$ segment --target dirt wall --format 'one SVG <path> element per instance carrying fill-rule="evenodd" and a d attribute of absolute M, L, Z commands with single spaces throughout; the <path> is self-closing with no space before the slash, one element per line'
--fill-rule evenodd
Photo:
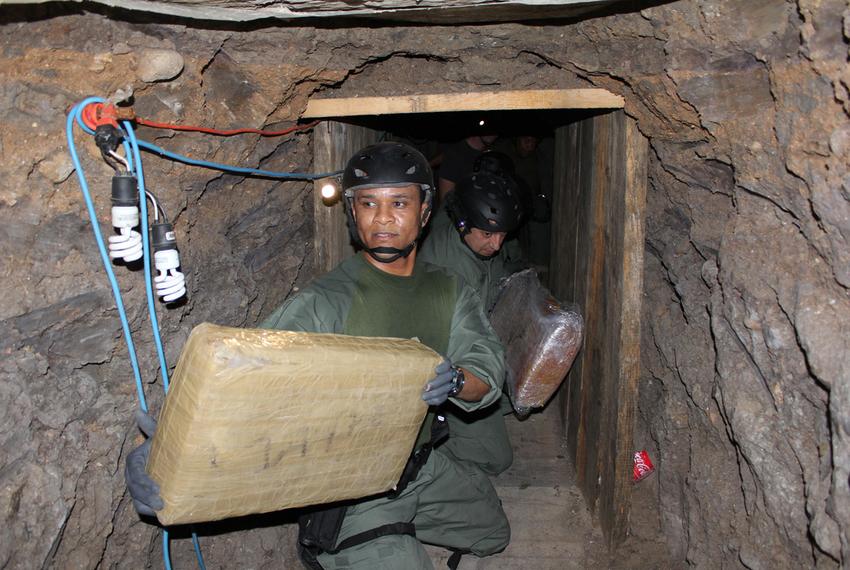
<path fill-rule="evenodd" d="M 232 29 L 186 22 L 135 21 L 129 14 L 52 14 L 48 9 L 8 11 L 0 32 L 3 83 L 0 89 L 0 243 L 3 275 L 0 407 L 0 567 L 157 566 L 161 565 L 158 534 L 136 518 L 123 488 L 124 455 L 138 440 L 131 421 L 135 390 L 120 327 L 68 154 L 64 126 L 67 107 L 87 96 L 133 92 L 136 113 L 148 119 L 215 126 L 290 126 L 313 92 L 349 95 L 588 86 L 603 87 L 620 94 L 651 145 L 646 244 L 642 371 L 637 446 L 649 448 L 659 472 L 634 491 L 658 497 L 658 521 L 632 519 L 634 528 L 658 523 L 676 557 L 698 567 L 835 567 L 850 560 L 850 419 L 849 336 L 850 133 L 847 60 L 850 12 L 841 1 L 682 1 L 578 22 L 527 26 Z M 191 327 L 203 321 L 250 326 L 311 276 L 311 184 L 243 178 L 144 156 L 145 175 L 175 223 L 190 292 L 186 303 L 159 312 L 167 354 L 173 366 Z M 281 170 L 311 170 L 311 137 L 222 139 L 141 128 L 139 137 L 197 158 Z M 268 516 L 255 521 L 209 528 L 202 539 L 211 566 L 294 567 L 291 529 Z M 139 269 L 117 268 L 153 409 L 161 391 Z M 110 172 L 87 137 L 79 135 L 81 156 L 106 233 Z M 191 564 L 191 545 L 184 539 L 173 544 L 175 564 Z M 160 55 L 180 74 L 156 66 Z"/>

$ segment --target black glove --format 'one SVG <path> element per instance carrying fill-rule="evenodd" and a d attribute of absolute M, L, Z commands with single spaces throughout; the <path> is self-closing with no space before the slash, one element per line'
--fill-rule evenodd
<path fill-rule="evenodd" d="M 128 490 L 133 500 L 134 506 L 139 514 L 151 516 L 155 516 L 155 511 L 163 508 L 164 504 L 159 494 L 159 485 L 149 477 L 146 471 L 146 465 L 150 451 L 151 439 L 156 430 L 157 424 L 155 420 L 141 410 L 137 410 L 136 415 L 137 425 L 148 439 L 128 454 L 125 469 L 125 478 Z"/>
<path fill-rule="evenodd" d="M 453 381 L 455 374 L 450 360 L 446 358 L 435 368 L 435 377 L 430 380 L 425 384 L 422 395 L 422 399 L 430 406 L 437 406 L 445 402 L 455 385 Z"/>

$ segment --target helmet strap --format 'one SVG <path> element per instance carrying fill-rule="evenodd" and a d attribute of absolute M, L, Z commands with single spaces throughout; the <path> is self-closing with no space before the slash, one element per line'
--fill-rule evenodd
<path fill-rule="evenodd" d="M 415 241 L 402 249 L 384 246 L 373 248 L 364 248 L 367 253 L 376 261 L 380 263 L 391 263 L 399 259 L 408 257 L 412 252 L 415 247 L 416 243 Z M 385 257 L 379 256 L 379 254 L 390 255 L 390 257 Z"/>
<path fill-rule="evenodd" d="M 401 258 L 406 258 L 411 254 L 424 233 L 424 229 L 430 217 L 432 209 L 429 193 L 430 191 L 422 191 L 425 194 L 424 199 L 428 201 L 428 206 L 422 218 L 418 234 L 415 240 L 402 249 L 386 246 L 382 246 L 374 248 L 368 248 L 360 237 L 356 227 L 356 219 L 353 213 L 354 208 L 353 201 L 353 192 L 347 191 L 345 196 L 346 204 L 345 210 L 348 221 L 349 230 L 351 237 L 355 244 L 362 248 L 373 259 L 380 263 L 391 263 Z M 390 257 L 380 257 L 381 254 L 386 255 L 390 255 Z"/>
<path fill-rule="evenodd" d="M 384 246 L 373 248 L 366 248 L 359 236 L 357 240 L 358 244 L 375 260 L 381 263 L 391 263 L 401 258 L 405 258 L 409 256 L 422 236 L 425 226 L 430 215 L 430 207 L 424 217 L 424 222 L 420 225 L 420 229 L 416 239 L 403 249 Z M 392 254 L 392 257 L 378 257 L 378 254 Z"/>

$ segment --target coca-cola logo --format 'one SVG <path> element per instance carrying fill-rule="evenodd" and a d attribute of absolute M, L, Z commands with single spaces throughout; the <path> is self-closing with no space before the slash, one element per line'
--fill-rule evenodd
<path fill-rule="evenodd" d="M 647 453 L 644 449 L 643 451 L 638 451 L 634 453 L 634 464 L 633 477 L 635 482 L 639 481 L 646 477 L 654 471 L 654 467 Z"/>

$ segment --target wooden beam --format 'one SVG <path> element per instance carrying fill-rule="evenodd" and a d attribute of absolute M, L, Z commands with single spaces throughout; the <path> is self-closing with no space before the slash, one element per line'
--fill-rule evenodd
<path fill-rule="evenodd" d="M 634 122 L 620 110 L 576 121 L 556 131 L 556 186 L 553 205 L 553 231 L 550 287 L 559 299 L 580 304 L 586 324 L 584 346 L 571 371 L 560 403 L 567 430 L 567 446 L 574 460 L 577 481 L 611 545 L 623 541 L 628 525 L 632 484 L 633 432 L 640 366 L 640 313 L 642 293 L 645 205 L 648 145 Z"/>
<path fill-rule="evenodd" d="M 310 99 L 302 118 L 307 119 L 395 114 L 409 114 L 491 110 L 587 109 L 618 109 L 624 107 L 624 98 L 604 89 L 562 89 L 550 90 L 499 91 L 418 95 L 324 99 Z"/>
<path fill-rule="evenodd" d="M 617 372 L 619 377 L 616 412 L 616 446 L 612 460 L 614 470 L 609 504 L 603 501 L 600 508 L 613 511 L 613 521 L 608 534 L 609 540 L 613 545 L 623 539 L 628 529 L 633 481 L 633 437 L 635 422 L 640 372 L 640 345 L 641 327 L 640 323 L 643 287 L 643 260 L 645 236 L 644 224 L 648 171 L 648 140 L 640 133 L 635 120 L 625 117 L 625 168 L 623 232 L 624 253 L 620 270 L 622 282 L 622 303 L 620 335 L 620 355 Z"/>
<path fill-rule="evenodd" d="M 314 265 L 317 275 L 323 274 L 354 253 L 354 249 L 351 245 L 342 200 L 327 205 L 323 200 L 319 191 L 320 181 L 314 185 Z M 320 172 L 329 172 L 343 169 L 349 158 L 358 150 L 379 140 L 380 132 L 363 127 L 328 120 L 314 129 L 314 168 Z"/>

